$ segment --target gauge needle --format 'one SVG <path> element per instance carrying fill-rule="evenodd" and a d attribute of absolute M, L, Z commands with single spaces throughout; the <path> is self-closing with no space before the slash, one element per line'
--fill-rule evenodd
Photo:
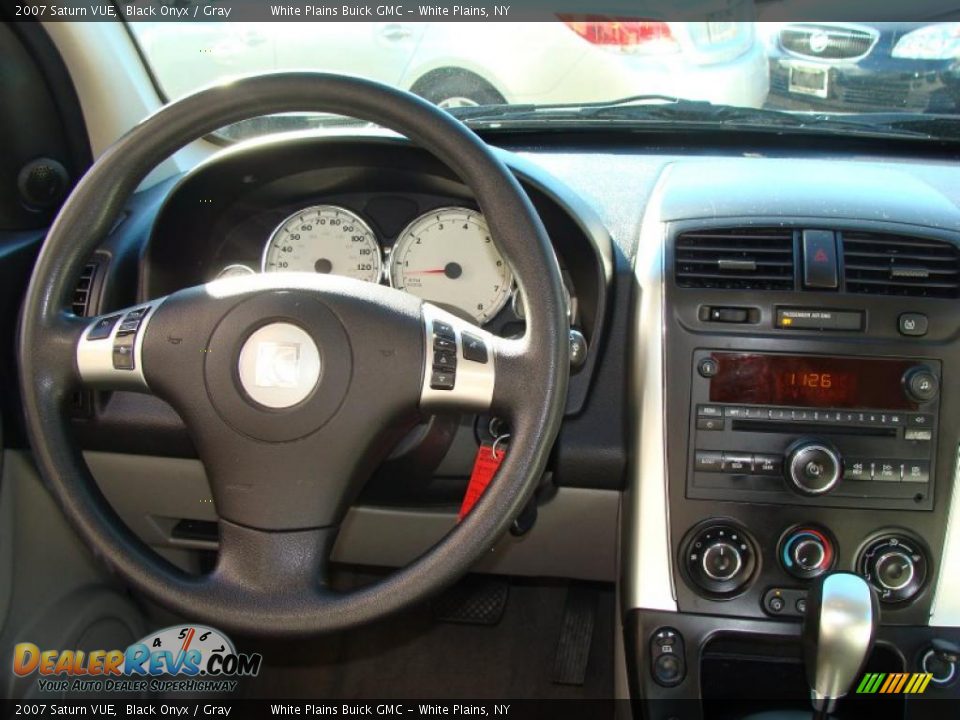
<path fill-rule="evenodd" d="M 463 272 L 462 266 L 455 262 L 449 262 L 444 268 L 436 269 L 419 270 L 411 271 L 406 271 L 405 274 L 410 275 L 437 274 L 442 274 L 451 279 L 459 278 Z"/>

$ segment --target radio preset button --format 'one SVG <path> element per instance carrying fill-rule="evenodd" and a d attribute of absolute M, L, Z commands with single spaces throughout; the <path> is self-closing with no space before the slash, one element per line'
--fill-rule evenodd
<path fill-rule="evenodd" d="M 765 409 L 761 408 L 746 408 L 746 417 L 749 419 L 769 419 L 769 411 Z"/>
<path fill-rule="evenodd" d="M 724 407 L 724 416 L 731 418 L 743 418 L 747 417 L 747 408 L 741 407 Z"/>

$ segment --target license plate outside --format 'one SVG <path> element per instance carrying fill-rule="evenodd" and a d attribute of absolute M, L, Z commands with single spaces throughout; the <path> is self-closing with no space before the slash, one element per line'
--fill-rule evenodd
<path fill-rule="evenodd" d="M 788 90 L 792 93 L 824 98 L 828 97 L 828 90 L 829 76 L 826 68 L 821 67 L 796 65 L 790 67 L 789 72 Z"/>

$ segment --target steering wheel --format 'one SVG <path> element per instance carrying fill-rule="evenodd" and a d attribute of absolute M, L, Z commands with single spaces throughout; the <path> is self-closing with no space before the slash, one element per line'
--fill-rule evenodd
<path fill-rule="evenodd" d="M 98 159 L 64 204 L 41 249 L 26 295 L 19 342 L 19 369 L 27 427 L 40 471 L 84 541 L 133 587 L 183 615 L 243 632 L 290 636 L 345 629 L 402 609 L 453 582 L 496 542 L 526 503 L 543 471 L 562 417 L 568 374 L 568 326 L 559 267 L 543 225 L 517 180 L 475 134 L 443 111 L 413 95 L 374 82 L 326 74 L 280 73 L 247 78 L 198 92 L 164 107 L 130 131 Z M 262 115 L 298 111 L 334 113 L 369 121 L 401 133 L 448 165 L 474 193 L 495 240 L 528 300 L 525 336 L 505 340 L 415 297 L 384 286 L 328 275 L 276 273 L 214 281 L 92 319 L 75 317 L 66 309 L 80 271 L 147 172 L 185 144 L 228 124 Z M 440 411 L 494 412 L 512 424 L 511 448 L 494 481 L 468 516 L 418 559 L 374 584 L 347 592 L 334 591 L 328 584 L 328 558 L 342 518 L 365 481 L 395 443 L 422 415 Z M 184 421 L 208 476 L 219 520 L 219 556 L 213 571 L 193 576 L 168 563 L 134 536 L 101 495 L 71 434 L 67 402 L 80 387 L 149 392 L 171 404 Z M 435 366 L 436 352 L 446 353 L 445 366 Z"/>

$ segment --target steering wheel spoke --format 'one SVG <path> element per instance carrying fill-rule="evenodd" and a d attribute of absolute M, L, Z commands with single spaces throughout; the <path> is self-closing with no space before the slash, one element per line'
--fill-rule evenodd
<path fill-rule="evenodd" d="M 163 299 L 160 299 L 85 320 L 82 331 L 76 339 L 76 364 L 81 383 L 90 388 L 106 390 L 122 390 L 150 392 L 150 388 L 144 374 L 144 338 L 147 333 L 147 326 Z"/>
<path fill-rule="evenodd" d="M 494 401 L 497 378 L 497 360 L 501 347 L 508 342 L 426 301 L 422 306 L 425 358 L 420 403 L 421 410 L 427 413 L 440 411 L 485 412 L 491 409 Z"/>
<path fill-rule="evenodd" d="M 303 595 L 303 599 L 323 593 L 327 582 L 328 562 L 338 528 L 328 527 L 279 532 L 251 528 L 224 520 L 219 521 L 219 552 L 216 566 L 211 575 L 211 581 L 235 588 L 237 593 L 262 597 L 266 601 L 277 594 L 277 588 L 284 588 L 288 596 Z"/>

